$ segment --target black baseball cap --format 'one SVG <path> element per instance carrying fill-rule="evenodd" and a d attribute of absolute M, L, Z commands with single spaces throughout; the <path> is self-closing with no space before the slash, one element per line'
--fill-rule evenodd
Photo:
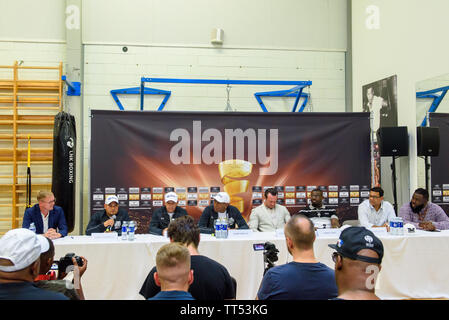
<path fill-rule="evenodd" d="M 384 252 L 383 245 L 379 238 L 376 237 L 372 231 L 368 230 L 364 227 L 348 227 L 341 232 L 339 239 L 336 244 L 329 244 L 329 247 L 336 250 L 340 254 L 345 257 L 349 258 L 353 260 L 357 260 L 366 262 L 370 263 L 381 264 Z M 376 258 L 358 255 L 357 253 L 363 249 L 369 249 L 375 251 L 379 256 L 379 258 Z"/>

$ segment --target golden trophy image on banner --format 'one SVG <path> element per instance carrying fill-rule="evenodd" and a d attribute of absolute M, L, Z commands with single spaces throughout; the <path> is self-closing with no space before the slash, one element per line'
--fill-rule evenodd
<path fill-rule="evenodd" d="M 230 197 L 230 205 L 235 206 L 242 214 L 244 210 L 244 201 L 242 197 L 236 195 L 247 192 L 249 185 L 249 180 L 241 179 L 250 175 L 253 167 L 252 163 L 244 160 L 236 159 L 232 159 L 230 160 L 226 160 L 218 164 L 220 177 L 224 187 L 224 191 L 228 193 Z"/>

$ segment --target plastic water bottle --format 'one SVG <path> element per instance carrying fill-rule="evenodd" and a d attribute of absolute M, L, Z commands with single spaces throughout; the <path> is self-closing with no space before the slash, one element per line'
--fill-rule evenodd
<path fill-rule="evenodd" d="M 122 224 L 122 232 L 121 236 L 122 240 L 127 240 L 128 238 L 128 221 L 123 221 Z"/>
<path fill-rule="evenodd" d="M 128 240 L 130 241 L 134 241 L 135 237 L 135 223 L 134 221 L 130 221 L 129 223 L 128 232 Z"/>
<path fill-rule="evenodd" d="M 392 235 L 396 235 L 396 219 L 395 217 L 391 219 L 390 222 L 390 234 Z"/>
<path fill-rule="evenodd" d="M 227 237 L 228 239 L 228 220 L 227 218 L 223 218 L 222 221 L 221 226 L 222 234 L 222 238 L 226 239 Z"/>
<path fill-rule="evenodd" d="M 397 220 L 397 235 L 401 235 L 400 236 L 404 235 L 403 223 L 403 219 L 402 217 L 398 217 Z"/>
<path fill-rule="evenodd" d="M 214 221 L 215 233 L 215 237 L 218 239 L 222 237 L 220 237 L 221 235 L 221 223 L 219 218 Z"/>
<path fill-rule="evenodd" d="M 29 227 L 29 230 L 35 233 L 36 233 L 36 230 L 35 223 L 31 223 Z"/>

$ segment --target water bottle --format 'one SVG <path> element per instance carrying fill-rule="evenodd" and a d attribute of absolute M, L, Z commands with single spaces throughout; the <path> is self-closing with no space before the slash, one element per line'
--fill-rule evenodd
<path fill-rule="evenodd" d="M 402 217 L 398 217 L 397 220 L 397 235 L 401 235 L 400 236 L 404 235 L 403 222 L 403 221 Z"/>
<path fill-rule="evenodd" d="M 227 237 L 228 239 L 228 220 L 227 218 L 223 218 L 222 221 L 221 226 L 222 234 L 222 238 L 226 239 Z"/>
<path fill-rule="evenodd" d="M 36 230 L 35 223 L 32 222 L 29 227 L 29 230 L 35 233 L 36 233 Z"/>
<path fill-rule="evenodd" d="M 390 221 L 390 234 L 392 235 L 396 235 L 396 218 L 392 218 Z"/>
<path fill-rule="evenodd" d="M 134 241 L 135 237 L 135 221 L 131 221 L 129 222 L 128 233 L 128 240 L 130 241 Z"/>
<path fill-rule="evenodd" d="M 219 218 L 214 221 L 215 233 L 215 237 L 218 239 L 222 237 L 220 237 L 221 235 L 221 223 Z"/>
<path fill-rule="evenodd" d="M 127 240 L 128 238 L 128 234 L 127 236 L 128 230 L 128 223 L 127 221 L 123 221 L 122 224 L 122 232 L 121 236 L 122 240 Z"/>

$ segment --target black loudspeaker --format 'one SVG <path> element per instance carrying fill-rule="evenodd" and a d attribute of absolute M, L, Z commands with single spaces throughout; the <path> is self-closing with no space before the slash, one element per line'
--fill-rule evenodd
<path fill-rule="evenodd" d="M 440 139 L 439 132 L 439 127 L 417 127 L 417 152 L 418 156 L 439 156 Z"/>
<path fill-rule="evenodd" d="M 405 126 L 403 127 L 380 127 L 377 131 L 377 140 L 379 148 L 380 156 L 408 156 L 409 143 L 408 142 L 408 134 L 407 127 Z"/>

